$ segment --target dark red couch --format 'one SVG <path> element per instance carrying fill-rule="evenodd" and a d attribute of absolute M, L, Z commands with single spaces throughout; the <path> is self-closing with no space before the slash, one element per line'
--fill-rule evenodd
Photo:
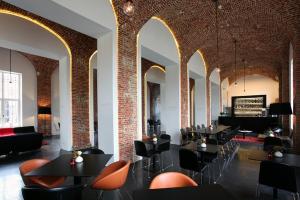
<path fill-rule="evenodd" d="M 26 127 L 4 128 L 0 128 L 0 155 L 7 155 L 12 153 L 16 153 L 35 150 L 41 148 L 43 136 L 39 133 L 36 133 L 33 126 L 28 126 Z"/>

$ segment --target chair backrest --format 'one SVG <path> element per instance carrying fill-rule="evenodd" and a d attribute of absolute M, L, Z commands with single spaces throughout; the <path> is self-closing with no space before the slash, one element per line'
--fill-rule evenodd
<path fill-rule="evenodd" d="M 96 177 L 92 184 L 92 188 L 97 189 L 108 190 L 112 190 L 121 188 L 125 183 L 127 179 L 129 169 L 130 165 L 130 161 L 126 162 L 126 161 L 121 160 L 116 162 L 115 162 L 106 167 L 100 174 L 100 175 Z"/>
<path fill-rule="evenodd" d="M 296 193 L 297 191 L 297 184 L 296 177 L 295 168 L 287 165 L 270 161 L 262 161 L 260 165 L 259 179 L 259 183 L 265 185 L 276 188 Z"/>
<path fill-rule="evenodd" d="M 163 173 L 155 177 L 152 181 L 150 185 L 150 189 L 173 188 L 180 187 L 184 187 L 197 186 L 198 184 L 189 177 L 181 173 L 175 172 L 166 172 L 168 173 Z"/>
<path fill-rule="evenodd" d="M 201 129 L 200 125 L 197 125 L 197 128 L 198 130 Z"/>
<path fill-rule="evenodd" d="M 180 149 L 179 152 L 179 163 L 181 168 L 189 170 L 198 171 L 198 158 L 197 154 L 190 150 L 186 149 Z"/>
<path fill-rule="evenodd" d="M 140 156 L 147 157 L 147 149 L 145 144 L 141 141 L 136 140 L 135 142 L 134 140 L 134 143 L 136 155 Z"/>
<path fill-rule="evenodd" d="M 264 140 L 264 150 L 270 150 L 275 146 L 282 146 L 282 142 L 280 138 L 274 137 L 266 137 Z"/>
<path fill-rule="evenodd" d="M 20 165 L 19 170 L 24 183 L 27 186 L 35 185 L 35 183 L 31 181 L 31 178 L 23 175 L 25 175 L 25 174 L 46 164 L 50 161 L 46 159 L 33 159 L 24 162 Z"/>
<path fill-rule="evenodd" d="M 81 200 L 81 194 L 84 187 L 85 186 L 79 185 L 74 185 L 70 186 L 66 186 L 57 188 L 49 189 L 42 188 L 38 187 L 28 187 L 26 186 L 22 188 L 22 193 L 24 200 L 59 200 L 64 199 Z"/>
<path fill-rule="evenodd" d="M 207 138 L 206 141 L 207 145 L 208 144 L 218 145 L 218 141 L 215 139 L 211 138 Z"/>
<path fill-rule="evenodd" d="M 206 128 L 204 124 L 201 124 L 201 128 L 204 128 L 202 129 Z"/>
<path fill-rule="evenodd" d="M 100 149 L 96 148 L 92 148 L 94 147 L 85 149 L 82 150 L 83 154 L 104 154 L 104 151 Z"/>
<path fill-rule="evenodd" d="M 160 137 L 161 139 L 170 140 L 171 140 L 171 136 L 167 134 L 161 134 Z"/>

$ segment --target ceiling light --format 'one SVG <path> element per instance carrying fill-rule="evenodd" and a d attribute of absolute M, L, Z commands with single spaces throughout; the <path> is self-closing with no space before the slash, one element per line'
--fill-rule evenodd
<path fill-rule="evenodd" d="M 133 1 L 131 0 L 127 0 L 125 4 L 124 2 L 123 11 L 127 16 L 132 16 L 134 13 L 134 9 L 135 11 Z"/>

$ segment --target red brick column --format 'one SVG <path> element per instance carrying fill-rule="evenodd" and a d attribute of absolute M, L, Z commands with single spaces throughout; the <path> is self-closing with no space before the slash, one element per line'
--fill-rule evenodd
<path fill-rule="evenodd" d="M 293 54 L 294 60 L 293 58 L 294 72 L 294 81 L 295 93 L 294 106 L 295 118 L 296 118 L 295 122 L 294 141 L 294 148 L 298 154 L 299 152 L 300 154 L 300 33 L 298 33 L 295 37 L 292 44 L 293 44 Z"/>
<path fill-rule="evenodd" d="M 188 76 L 187 61 L 182 59 L 180 69 L 180 92 L 181 102 L 180 100 L 181 106 L 181 127 L 184 128 L 189 126 L 188 121 L 189 116 L 188 105 L 188 97 L 189 93 L 188 88 L 188 80 L 189 82 Z"/>

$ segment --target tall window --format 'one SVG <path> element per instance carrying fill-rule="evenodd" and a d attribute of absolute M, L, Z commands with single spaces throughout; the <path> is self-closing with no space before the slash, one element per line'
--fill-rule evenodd
<path fill-rule="evenodd" d="M 18 73 L 12 73 L 5 71 L 0 71 L 0 114 L 1 118 L 0 123 L 0 127 L 9 127 L 22 126 L 22 92 L 22 74 Z"/>

